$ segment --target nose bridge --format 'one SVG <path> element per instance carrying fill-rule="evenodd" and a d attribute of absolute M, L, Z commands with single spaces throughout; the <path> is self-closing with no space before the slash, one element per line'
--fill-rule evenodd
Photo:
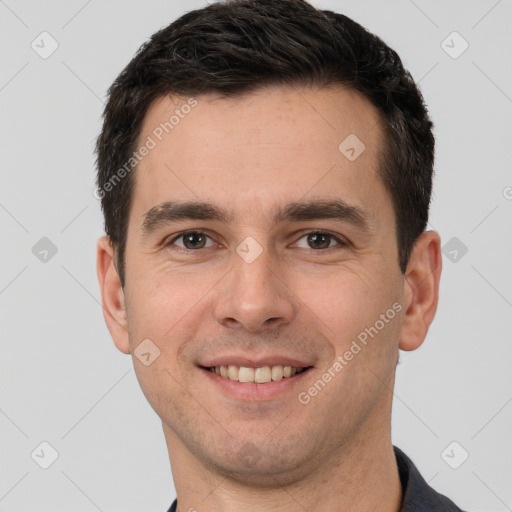
<path fill-rule="evenodd" d="M 217 321 L 227 327 L 238 327 L 242 326 L 247 330 L 256 331 L 266 328 L 271 324 L 277 326 L 291 321 L 295 309 L 292 299 L 292 294 L 285 284 L 283 277 L 279 275 L 279 263 L 272 254 L 261 246 L 257 247 L 253 241 L 247 239 L 238 246 L 233 258 L 233 267 L 227 278 L 220 286 L 214 313 Z"/>

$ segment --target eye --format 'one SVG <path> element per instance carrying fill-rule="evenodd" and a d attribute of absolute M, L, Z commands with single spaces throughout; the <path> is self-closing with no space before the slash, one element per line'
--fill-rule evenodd
<path fill-rule="evenodd" d="M 203 249 L 214 246 L 214 244 L 210 237 L 203 232 L 199 231 L 186 231 L 178 234 L 169 241 L 165 243 L 165 246 L 184 250 L 194 250 Z M 311 231 L 302 235 L 299 240 L 306 239 L 306 246 L 301 245 L 297 241 L 296 245 L 302 248 L 317 250 L 326 250 L 337 246 L 342 247 L 347 247 L 348 243 L 344 241 L 339 237 L 328 232 L 320 231 Z M 210 242 L 208 246 L 208 239 Z"/>
<path fill-rule="evenodd" d="M 307 243 L 309 247 L 302 247 L 304 248 L 308 248 L 316 250 L 321 250 L 328 249 L 333 247 L 331 243 L 334 240 L 337 246 L 345 246 L 349 245 L 338 237 L 330 233 L 321 231 L 314 231 L 305 234 L 299 239 L 301 240 L 305 238 Z"/>
<path fill-rule="evenodd" d="M 165 246 L 171 246 L 175 245 L 179 248 L 189 250 L 203 249 L 204 248 L 210 247 L 214 244 L 207 246 L 207 239 L 211 240 L 209 236 L 199 231 L 190 231 L 181 233 L 168 242 Z M 181 241 L 182 245 L 176 243 L 177 241 Z"/>

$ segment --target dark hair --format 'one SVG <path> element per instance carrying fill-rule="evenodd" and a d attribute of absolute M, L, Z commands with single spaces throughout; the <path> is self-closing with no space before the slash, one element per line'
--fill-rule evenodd
<path fill-rule="evenodd" d="M 223 97 L 240 95 L 268 85 L 304 85 L 324 87 L 335 85 L 344 85 L 363 94 L 378 110 L 381 116 L 385 142 L 378 171 L 392 199 L 395 215 L 400 270 L 405 273 L 414 243 L 427 226 L 433 176 L 434 142 L 432 127 L 421 93 L 395 51 L 360 25 L 342 14 L 318 10 L 304 0 L 230 0 L 186 13 L 170 25 L 156 32 L 140 49 L 108 90 L 108 99 L 103 116 L 103 127 L 96 144 L 98 174 L 97 184 L 105 221 L 105 230 L 115 248 L 117 265 L 121 281 L 124 287 L 125 257 L 129 210 L 134 180 L 133 172 L 126 172 L 126 164 L 133 155 L 148 106 L 156 99 L 165 95 L 191 96 L 214 92 Z"/>

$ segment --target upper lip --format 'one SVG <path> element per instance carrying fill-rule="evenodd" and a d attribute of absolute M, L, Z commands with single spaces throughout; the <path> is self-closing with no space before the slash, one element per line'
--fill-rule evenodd
<path fill-rule="evenodd" d="M 300 368 L 305 368 L 311 366 L 312 364 L 292 357 L 276 355 L 264 355 L 249 357 L 246 355 L 234 355 L 217 356 L 206 360 L 200 363 L 200 365 L 207 368 L 212 367 L 234 365 L 242 367 L 251 367 L 255 368 L 265 366 L 277 366 L 275 365 L 290 366 Z"/>

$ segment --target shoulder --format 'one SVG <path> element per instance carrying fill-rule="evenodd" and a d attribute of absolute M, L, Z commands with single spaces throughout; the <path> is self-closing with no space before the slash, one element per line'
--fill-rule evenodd
<path fill-rule="evenodd" d="M 414 464 L 405 453 L 394 445 L 394 450 L 403 491 L 403 497 L 402 506 L 399 512 L 464 512 L 449 499 L 436 491 L 425 481 Z"/>

